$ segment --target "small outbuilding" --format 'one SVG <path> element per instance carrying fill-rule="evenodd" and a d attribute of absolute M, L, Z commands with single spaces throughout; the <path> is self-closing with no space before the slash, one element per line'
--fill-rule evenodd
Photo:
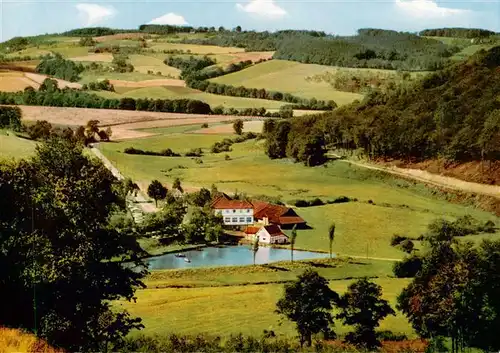
<path fill-rule="evenodd" d="M 259 242 L 263 243 L 272 244 L 284 244 L 288 242 L 288 236 L 282 232 L 281 228 L 277 225 L 266 225 L 259 227 L 248 227 L 245 231 L 246 235 L 248 239 L 252 239 L 257 236 L 259 237 Z"/>

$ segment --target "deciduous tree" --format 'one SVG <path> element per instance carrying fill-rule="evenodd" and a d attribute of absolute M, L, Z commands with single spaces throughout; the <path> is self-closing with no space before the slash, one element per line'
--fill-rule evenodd
<path fill-rule="evenodd" d="M 157 202 L 159 201 L 157 200 L 164 200 L 167 195 L 168 189 L 164 186 L 157 180 L 153 180 L 149 186 L 147 192 L 148 196 L 154 199 L 156 207 L 158 206 Z"/>
<path fill-rule="evenodd" d="M 277 313 L 294 322 L 299 336 L 300 346 L 304 345 L 311 346 L 312 340 L 312 335 L 322 332 L 329 338 L 335 338 L 335 334 L 332 330 L 333 318 L 331 312 L 333 303 L 339 300 L 338 294 L 330 289 L 328 285 L 328 281 L 313 270 L 306 270 L 303 274 L 299 275 L 297 280 L 291 284 L 285 285 L 285 291 L 284 295 L 277 303 Z"/>
<path fill-rule="evenodd" d="M 364 278 L 352 283 L 349 287 L 347 292 L 340 298 L 339 305 L 341 312 L 337 316 L 346 325 L 354 326 L 355 330 L 346 335 L 347 342 L 369 350 L 375 349 L 380 346 L 375 330 L 379 326 L 379 322 L 389 315 L 395 315 L 394 311 L 386 300 L 382 299 L 382 288 L 378 285 Z"/>

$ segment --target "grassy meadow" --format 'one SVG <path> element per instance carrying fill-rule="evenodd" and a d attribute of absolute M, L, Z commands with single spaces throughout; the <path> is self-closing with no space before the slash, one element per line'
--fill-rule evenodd
<path fill-rule="evenodd" d="M 185 278 L 210 276 L 210 270 L 183 270 L 167 273 L 163 271 L 153 272 L 146 282 L 149 288 L 136 292 L 137 299 L 136 303 L 120 301 L 114 304 L 142 318 L 145 328 L 142 332 L 148 334 L 166 334 L 174 332 L 180 334 L 194 334 L 203 333 L 224 336 L 240 333 L 259 336 L 265 329 L 274 330 L 276 334 L 294 338 L 296 333 L 293 323 L 284 319 L 280 325 L 280 316 L 274 313 L 276 303 L 283 293 L 283 284 L 244 285 L 232 284 L 225 286 L 204 286 L 193 288 L 162 288 L 161 276 Z M 397 296 L 409 281 L 404 279 L 379 278 L 374 281 L 384 288 L 383 297 L 395 307 Z M 391 316 L 382 321 L 379 329 L 405 333 L 410 337 L 414 335 L 412 330 L 405 317 L 399 311 L 396 316 Z M 232 268 L 230 273 L 224 272 L 227 282 L 235 276 L 255 276 L 255 272 L 263 271 L 264 266 L 247 266 L 239 270 Z M 330 282 L 330 288 L 342 294 L 353 280 L 334 280 Z M 345 334 L 350 328 L 337 324 L 334 330 L 339 334 Z M 323 270 L 322 274 L 328 277 L 327 270 Z M 293 276 L 286 274 L 285 279 Z M 152 288 L 156 286 L 162 289 Z"/>
<path fill-rule="evenodd" d="M 117 87 L 117 91 L 122 93 L 100 91 L 95 93 L 99 95 L 108 98 L 115 98 L 130 97 L 136 99 L 140 98 L 161 99 L 191 99 L 200 100 L 209 104 L 212 108 L 220 105 L 225 107 L 238 109 L 251 108 L 258 108 L 263 107 L 267 109 L 279 109 L 282 105 L 287 104 L 286 102 L 239 97 L 235 97 L 212 94 L 203 92 L 188 87 L 170 86 L 158 86 L 154 87 L 149 87 L 133 89 L 128 89 L 122 90 Z M 155 78 L 150 76 L 149 79 Z M 137 74 L 135 72 L 131 74 Z"/>
<path fill-rule="evenodd" d="M 0 161 L 2 160 L 19 159 L 29 157 L 34 151 L 37 144 L 33 141 L 17 137 L 13 133 L 4 130 L 0 130 Z"/>
<path fill-rule="evenodd" d="M 213 183 L 222 191 L 232 193 L 236 191 L 254 195 L 280 196 L 286 203 L 298 199 L 308 199 L 319 197 L 325 200 L 343 196 L 359 199 L 355 202 L 296 209 L 313 229 L 299 231 L 296 247 L 310 250 L 328 251 L 327 229 L 331 222 L 336 222 L 337 229 L 333 250 L 342 255 L 396 259 L 403 258 L 404 252 L 390 246 L 390 238 L 396 233 L 418 237 L 432 220 L 441 217 L 453 219 L 462 215 L 469 214 L 482 221 L 490 220 L 499 221 L 495 216 L 472 207 L 451 203 L 442 198 L 433 195 L 432 191 L 423 185 L 394 178 L 383 173 L 369 170 L 338 161 L 320 167 L 310 168 L 285 160 L 270 160 L 263 152 L 262 141 L 253 140 L 233 145 L 233 151 L 219 154 L 209 154 L 209 148 L 215 141 L 220 141 L 229 135 L 201 134 L 177 129 L 172 131 L 168 128 L 147 130 L 161 134 L 153 137 L 105 144 L 101 144 L 99 148 L 123 173 L 143 185 L 149 184 L 155 178 L 170 186 L 176 177 L 180 178 L 185 188 L 210 187 Z M 180 153 L 196 147 L 202 148 L 205 153 L 202 164 L 198 164 L 194 159 L 186 157 L 162 157 L 129 155 L 122 153 L 126 146 L 157 151 L 168 148 Z M 230 160 L 225 159 L 226 154 L 230 156 Z"/>
<path fill-rule="evenodd" d="M 272 90 L 290 93 L 305 98 L 316 98 L 322 100 L 328 100 L 332 99 L 339 105 L 347 104 L 357 99 L 361 99 L 362 95 L 355 93 L 336 91 L 327 82 L 311 82 L 306 80 L 306 77 L 322 74 L 329 71 L 332 71 L 333 67 L 319 65 L 309 64 L 280 60 L 273 60 L 264 62 L 234 73 L 215 78 L 210 80 L 217 83 L 238 86 L 244 86 L 250 88 L 264 88 L 267 90 Z"/>

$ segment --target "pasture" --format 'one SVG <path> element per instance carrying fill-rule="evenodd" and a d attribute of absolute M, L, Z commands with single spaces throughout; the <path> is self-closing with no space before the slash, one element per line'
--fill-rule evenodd
<path fill-rule="evenodd" d="M 101 96 L 108 98 L 113 98 L 130 97 L 136 99 L 140 98 L 161 99 L 189 99 L 200 100 L 207 103 L 213 108 L 217 106 L 221 106 L 238 109 L 251 108 L 258 108 L 263 107 L 267 109 L 278 109 L 283 105 L 288 103 L 285 102 L 261 99 L 257 99 L 238 97 L 224 96 L 202 92 L 188 87 L 182 87 L 183 86 L 161 86 L 140 88 L 131 90 L 127 90 L 121 94 L 117 93 L 100 91 L 95 93 Z"/>
<path fill-rule="evenodd" d="M 30 140 L 25 139 L 17 137 L 11 132 L 3 130 L 0 130 L 0 160 L 6 160 L 26 158 L 32 155 L 36 147 L 36 143 Z"/>
<path fill-rule="evenodd" d="M 178 334 L 196 334 L 203 333 L 224 336 L 241 333 L 248 335 L 261 335 L 264 330 L 273 330 L 276 334 L 292 338 L 297 335 L 292 321 L 284 320 L 280 325 L 280 316 L 275 313 L 276 303 L 283 293 L 283 284 L 266 284 L 264 285 L 247 285 L 243 286 L 235 285 L 220 287 L 179 288 L 165 288 L 161 289 L 149 288 L 136 292 L 137 302 L 133 303 L 121 301 L 114 304 L 128 310 L 131 314 L 142 317 L 145 326 L 144 333 L 157 334 L 166 334 L 174 332 Z M 394 307 L 396 303 L 396 297 L 409 281 L 405 279 L 395 279 L 381 278 L 374 281 L 383 287 L 383 296 Z M 397 316 L 391 316 L 382 321 L 379 329 L 405 333 L 410 336 L 414 335 L 412 330 L 406 319 L 401 313 L 397 312 Z M 339 293 L 343 293 L 352 281 L 347 280 L 330 281 L 330 287 Z M 334 330 L 339 334 L 344 334 L 348 331 L 347 327 L 337 324 Z"/>
<path fill-rule="evenodd" d="M 451 203 L 433 195 L 431 190 L 421 184 L 394 178 L 383 173 L 369 170 L 342 162 L 331 162 L 325 166 L 310 168 L 285 160 L 270 160 L 264 153 L 261 141 L 254 140 L 232 145 L 232 151 L 213 155 L 208 150 L 213 143 L 227 137 L 227 134 L 204 134 L 199 131 L 181 131 L 164 128 L 140 131 L 159 134 L 151 137 L 99 145 L 100 149 L 122 172 L 142 185 L 147 185 L 155 178 L 170 186 L 178 176 L 186 189 L 209 188 L 214 183 L 220 191 L 232 193 L 236 191 L 254 195 L 276 196 L 289 203 L 297 199 L 310 199 L 318 197 L 326 201 L 344 195 L 359 201 L 297 209 L 298 213 L 306 220 L 312 229 L 299 231 L 296 247 L 309 250 L 328 251 L 327 229 L 331 222 L 338 224 L 333 250 L 342 255 L 396 259 L 403 258 L 404 252 L 390 246 L 390 239 L 396 233 L 416 237 L 425 232 L 427 226 L 432 220 L 442 217 L 453 219 L 462 215 L 469 214 L 482 221 L 490 220 L 499 221 L 495 216 L 471 207 Z M 168 148 L 181 153 L 198 146 L 204 150 L 203 164 L 199 164 L 193 159 L 185 157 L 163 157 L 128 155 L 122 152 L 128 147 L 158 151 Z M 225 154 L 231 159 L 226 160 Z"/>
<path fill-rule="evenodd" d="M 258 64 L 237 72 L 211 79 L 210 81 L 218 83 L 251 88 L 264 88 L 271 91 L 278 91 L 290 93 L 305 98 L 315 98 L 321 100 L 329 100 L 333 99 L 338 105 L 348 104 L 357 99 L 361 99 L 363 95 L 347 92 L 336 91 L 327 82 L 310 82 L 305 78 L 331 71 L 333 67 L 279 60 L 272 60 Z"/>

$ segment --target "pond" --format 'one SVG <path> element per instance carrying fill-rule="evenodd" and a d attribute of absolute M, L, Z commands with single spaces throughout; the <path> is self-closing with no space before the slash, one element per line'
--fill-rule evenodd
<path fill-rule="evenodd" d="M 249 265 L 253 264 L 253 254 L 249 245 L 239 245 L 241 246 L 212 247 L 203 248 L 201 251 L 197 250 L 189 251 L 183 253 L 190 262 L 181 257 L 176 257 L 175 254 L 167 254 L 149 258 L 145 260 L 150 270 L 165 269 L 174 269 L 221 266 Z M 256 264 L 264 264 L 281 261 L 286 261 L 290 260 L 290 250 L 267 247 L 260 247 L 256 255 Z M 330 254 L 305 251 L 294 250 L 294 260 L 303 260 L 310 259 L 327 258 Z"/>

